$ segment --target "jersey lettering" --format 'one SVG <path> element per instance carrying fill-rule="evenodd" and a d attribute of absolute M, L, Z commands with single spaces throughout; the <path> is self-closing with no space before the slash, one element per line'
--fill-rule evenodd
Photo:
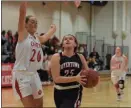
<path fill-rule="evenodd" d="M 39 50 L 38 53 L 37 53 L 35 49 L 32 49 L 32 53 L 33 53 L 31 58 L 30 61 L 33 62 L 35 61 L 35 56 L 37 56 L 37 61 L 40 62 L 41 60 L 41 55 Z"/>
<path fill-rule="evenodd" d="M 123 69 L 125 64 L 125 62 L 123 58 L 121 57 L 117 58 L 119 57 L 113 57 L 112 62 L 112 69 Z"/>

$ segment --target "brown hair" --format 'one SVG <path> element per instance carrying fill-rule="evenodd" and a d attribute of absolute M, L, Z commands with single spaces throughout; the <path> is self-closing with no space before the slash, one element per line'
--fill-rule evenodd
<path fill-rule="evenodd" d="M 67 36 L 72 36 L 74 38 L 76 45 L 75 49 L 74 47 L 74 52 L 77 52 L 78 44 L 78 42 L 75 36 L 70 34 L 66 35 L 65 35 L 62 40 L 61 45 L 62 49 L 64 48 L 62 47 L 63 45 L 64 38 Z"/>
<path fill-rule="evenodd" d="M 34 16 L 30 15 L 27 15 L 29 16 L 26 16 L 25 23 L 27 24 L 30 18 Z"/>

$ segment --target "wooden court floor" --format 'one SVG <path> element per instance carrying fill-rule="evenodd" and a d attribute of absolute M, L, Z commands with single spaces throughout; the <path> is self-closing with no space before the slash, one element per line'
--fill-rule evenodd
<path fill-rule="evenodd" d="M 100 82 L 95 88 L 91 89 L 84 89 L 83 92 L 83 97 L 81 107 L 131 107 L 131 77 L 127 77 L 126 79 L 126 83 L 125 85 L 126 87 L 124 91 L 125 92 L 123 98 L 120 102 L 116 100 L 116 96 L 115 89 L 114 89 L 112 84 L 110 80 L 105 79 L 104 81 L 102 78 Z M 13 96 L 12 89 L 13 88 L 2 88 L 2 107 L 22 107 L 22 105 L 21 103 L 16 101 Z M 55 107 L 53 99 L 53 86 L 45 86 L 43 87 L 44 91 L 44 107 Z"/>

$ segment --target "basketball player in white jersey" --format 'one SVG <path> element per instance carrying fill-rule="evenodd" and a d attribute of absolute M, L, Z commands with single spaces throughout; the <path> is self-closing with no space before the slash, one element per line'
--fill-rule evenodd
<path fill-rule="evenodd" d="M 43 60 L 43 54 L 41 46 L 41 43 L 43 43 L 47 41 L 54 34 L 56 30 L 56 26 L 55 25 L 51 25 L 51 27 L 47 33 L 41 36 L 35 36 L 35 35 L 37 28 L 37 21 L 35 17 L 33 16 L 27 16 L 26 18 L 26 14 L 27 2 L 22 2 L 20 5 L 19 16 L 18 29 L 18 33 L 19 37 L 18 38 L 18 42 L 16 48 L 16 59 L 15 64 L 13 70 L 13 90 L 17 98 L 20 99 L 24 106 L 25 107 L 37 107 L 35 108 L 43 107 L 43 92 L 41 82 L 37 72 L 37 70 L 41 68 Z"/>
<path fill-rule="evenodd" d="M 124 88 L 124 79 L 126 79 L 122 77 L 125 77 L 125 72 L 127 65 L 125 58 L 126 57 L 122 55 L 121 50 L 119 47 L 117 47 L 115 53 L 115 54 L 116 55 L 112 56 L 111 61 L 111 69 L 110 67 L 111 71 L 111 79 L 116 89 L 117 95 L 117 99 L 120 100 L 121 98 L 122 92 Z"/>

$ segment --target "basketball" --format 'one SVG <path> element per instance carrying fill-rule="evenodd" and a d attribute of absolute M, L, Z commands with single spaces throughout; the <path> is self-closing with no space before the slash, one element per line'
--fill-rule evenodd
<path fill-rule="evenodd" d="M 85 83 L 87 84 L 83 85 L 83 86 L 87 88 L 91 88 L 96 86 L 97 85 L 99 80 L 99 76 L 98 72 L 95 71 L 91 69 L 87 70 L 83 70 L 80 75 L 85 75 L 87 79 L 87 81 Z"/>

